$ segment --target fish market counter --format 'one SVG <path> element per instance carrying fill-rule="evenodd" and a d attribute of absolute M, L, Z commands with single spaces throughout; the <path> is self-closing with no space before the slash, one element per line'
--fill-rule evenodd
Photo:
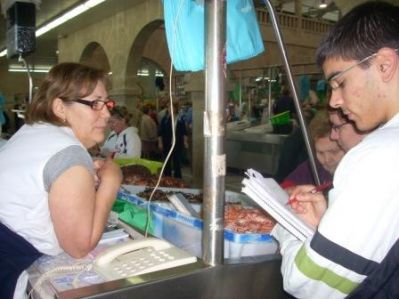
<path fill-rule="evenodd" d="M 184 299 L 207 298 L 227 298 L 231 299 L 254 298 L 292 298 L 282 290 L 282 280 L 280 272 L 280 259 L 278 255 L 270 256 L 261 257 L 244 262 L 228 264 L 212 267 L 204 265 L 200 259 L 196 263 L 151 273 L 79 288 L 72 289 L 62 292 L 55 292 L 53 298 L 65 299 L 80 298 L 113 298 L 117 299 L 130 298 Z"/>
<path fill-rule="evenodd" d="M 119 210 L 116 222 L 111 219 L 114 227 L 104 233 L 99 245 L 88 256 L 81 260 L 75 260 L 64 253 L 54 257 L 44 256 L 34 263 L 29 270 L 30 285 L 35 286 L 43 273 L 51 273 L 52 269 L 61 270 L 51 275 L 42 288 L 35 289 L 34 299 L 58 298 L 62 299 L 83 298 L 174 298 L 238 298 L 292 298 L 282 290 L 282 278 L 280 272 L 281 258 L 278 253 L 277 244 L 268 233 L 240 233 L 225 229 L 224 256 L 224 264 L 212 267 L 205 264 L 201 259 L 202 220 L 177 212 L 165 203 L 159 202 L 150 203 L 139 196 L 142 190 L 136 186 L 124 185 L 118 194 L 118 204 L 114 205 L 115 210 Z M 133 248 L 124 251 L 116 250 L 119 245 L 128 244 L 133 239 L 142 245 L 150 239 L 144 237 L 144 220 L 147 215 L 151 215 L 149 234 L 170 243 L 167 247 L 158 246 L 161 241 Z M 173 250 L 183 250 L 175 261 L 191 260 L 180 264 L 170 262 L 168 267 L 159 268 L 157 263 L 169 263 L 164 261 Z M 108 276 L 112 272 L 105 272 L 112 264 L 112 269 L 116 269 L 117 263 L 123 267 L 135 268 L 122 276 Z M 237 206 L 238 202 L 245 201 L 244 195 L 226 191 L 225 200 Z M 174 191 L 187 196 L 200 190 L 177 189 Z M 79 264 L 84 266 L 71 273 L 71 268 Z M 112 258 L 106 253 L 116 253 Z M 162 262 L 156 260 L 162 255 Z M 165 187 L 164 192 L 172 190 Z M 104 263 L 100 265 L 101 258 Z M 109 260 L 104 260 L 105 255 Z"/>
<path fill-rule="evenodd" d="M 245 170 L 249 168 L 253 168 L 265 174 L 274 175 L 277 169 L 281 148 L 288 135 L 275 134 L 269 133 L 251 133 L 244 131 L 227 131 L 226 138 L 226 148 L 227 162 L 226 160 L 227 167 Z"/>
<path fill-rule="evenodd" d="M 196 262 L 149 273 L 99 283 L 92 277 L 86 278 L 79 270 L 77 275 L 83 276 L 77 282 L 78 286 L 70 287 L 64 290 L 55 288 L 54 281 L 52 285 L 47 281 L 44 285 L 44 292 L 35 291 L 32 298 L 37 299 L 46 299 L 55 298 L 64 299 L 87 298 L 113 298 L 117 299 L 130 298 L 184 299 L 207 298 L 227 298 L 231 299 L 254 298 L 265 298 L 274 299 L 293 298 L 282 290 L 282 278 L 280 273 L 281 257 L 277 254 L 268 254 L 268 255 L 235 259 L 225 259 L 224 264 L 212 267 L 206 265 L 199 257 Z M 119 221 L 119 225 L 135 239 L 144 239 L 142 234 L 125 223 Z M 34 286 L 42 272 L 36 267 L 32 267 L 28 270 L 30 286 Z M 68 281 L 75 283 L 76 271 L 74 276 L 64 275 L 57 279 L 57 287 Z M 82 282 L 91 281 L 90 285 L 83 286 Z M 65 259 L 61 258 L 59 263 L 65 263 Z"/>
<path fill-rule="evenodd" d="M 117 299 L 128 298 L 147 298 L 168 299 L 223 298 L 236 299 L 249 298 L 290 298 L 287 294 L 283 292 L 280 271 L 280 261 L 276 258 L 269 257 L 266 259 L 247 263 L 226 265 L 211 267 L 206 267 L 200 262 L 190 267 L 171 269 L 149 275 L 111 282 L 82 289 L 76 289 L 59 294 L 59 299 L 84 298 L 113 298 Z"/>

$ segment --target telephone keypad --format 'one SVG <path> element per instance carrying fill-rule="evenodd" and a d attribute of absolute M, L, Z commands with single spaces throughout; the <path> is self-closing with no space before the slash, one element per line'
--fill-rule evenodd
<path fill-rule="evenodd" d="M 110 263 L 104 266 L 97 266 L 96 271 L 98 272 L 108 280 L 112 280 L 134 276 L 157 271 L 182 265 L 196 262 L 197 258 L 178 248 L 171 246 L 172 247 L 160 250 L 156 250 L 151 247 L 127 253 L 116 258 Z"/>

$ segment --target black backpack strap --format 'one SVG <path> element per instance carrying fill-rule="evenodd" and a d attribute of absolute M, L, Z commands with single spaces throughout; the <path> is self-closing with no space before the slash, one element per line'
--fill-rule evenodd
<path fill-rule="evenodd" d="M 399 240 L 397 240 L 381 263 L 379 265 L 376 270 L 365 279 L 347 298 L 350 299 L 382 299 L 399 298 Z"/>
<path fill-rule="evenodd" d="M 14 294 L 16 283 L 21 273 L 26 269 L 37 259 L 42 255 L 37 249 L 22 237 L 14 232 L 0 222 L 0 294 L 0 298 L 8 299 L 12 299 Z"/>

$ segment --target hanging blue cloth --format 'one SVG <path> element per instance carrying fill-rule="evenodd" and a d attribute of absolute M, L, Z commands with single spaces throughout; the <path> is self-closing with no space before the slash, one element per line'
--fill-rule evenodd
<path fill-rule="evenodd" d="M 308 75 L 301 75 L 299 79 L 300 95 L 300 99 L 301 101 L 305 101 L 309 96 L 309 93 L 311 84 L 310 79 Z"/>
<path fill-rule="evenodd" d="M 326 89 L 326 81 L 322 79 L 320 80 L 318 80 L 317 83 L 316 87 L 316 91 L 325 91 Z"/>
<path fill-rule="evenodd" d="M 204 69 L 205 46 L 205 38 L 204 31 L 205 27 L 204 0 L 163 0 L 165 25 L 167 41 L 169 52 L 176 70 L 181 71 L 198 71 Z M 260 54 L 265 50 L 262 38 L 256 17 L 255 10 L 252 0 L 227 0 L 226 33 L 226 59 L 227 63 L 232 63 L 251 58 Z"/>

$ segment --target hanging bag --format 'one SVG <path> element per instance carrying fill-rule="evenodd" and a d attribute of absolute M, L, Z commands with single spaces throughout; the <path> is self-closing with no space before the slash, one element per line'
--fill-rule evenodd
<path fill-rule="evenodd" d="M 204 0 L 163 0 L 166 35 L 169 52 L 175 69 L 179 71 L 198 71 L 204 69 L 205 46 L 205 25 Z M 262 38 L 256 17 L 255 10 L 252 0 L 227 0 L 226 33 L 226 59 L 227 63 L 232 63 L 251 58 L 258 55 L 264 51 L 264 47 Z"/>

